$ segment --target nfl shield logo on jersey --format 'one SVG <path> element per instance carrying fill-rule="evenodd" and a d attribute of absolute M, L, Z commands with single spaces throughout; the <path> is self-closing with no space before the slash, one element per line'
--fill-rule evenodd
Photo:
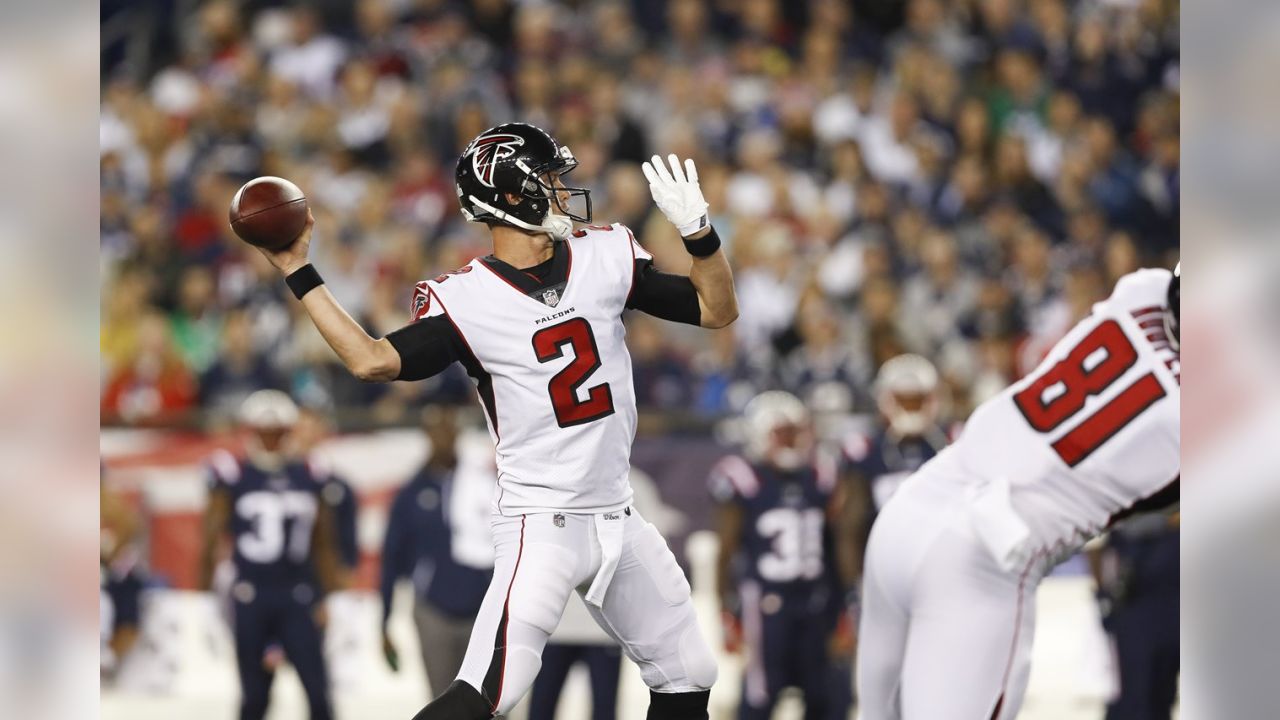
<path fill-rule="evenodd" d="M 551 307 L 557 307 L 560 298 L 557 290 L 553 288 L 544 291 L 542 295 L 545 304 Z"/>

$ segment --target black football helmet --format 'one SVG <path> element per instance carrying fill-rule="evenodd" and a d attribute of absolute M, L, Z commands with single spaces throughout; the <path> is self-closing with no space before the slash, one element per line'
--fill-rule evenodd
<path fill-rule="evenodd" d="M 533 232 L 546 232 L 557 238 L 567 237 L 573 230 L 573 221 L 589 223 L 591 219 L 590 191 L 582 188 L 554 187 L 555 178 L 562 177 L 576 167 L 578 162 L 568 147 L 561 145 L 546 131 L 527 123 L 507 123 L 484 131 L 470 143 L 459 158 L 455 175 L 455 189 L 464 215 L 468 221 L 505 224 Z M 582 212 L 574 213 L 569 207 L 576 198 L 581 198 Z M 522 201 L 510 204 L 505 197 L 508 193 L 520 196 Z"/>
<path fill-rule="evenodd" d="M 1167 301 L 1168 309 L 1165 316 L 1165 329 L 1175 350 L 1180 350 L 1180 261 L 1175 267 L 1167 292 Z"/>

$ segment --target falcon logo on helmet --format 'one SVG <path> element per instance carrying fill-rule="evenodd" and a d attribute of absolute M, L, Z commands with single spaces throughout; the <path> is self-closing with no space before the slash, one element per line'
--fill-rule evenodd
<path fill-rule="evenodd" d="M 516 153 L 517 148 L 525 144 L 524 139 L 516 135 L 505 133 L 497 133 L 490 135 L 481 135 L 475 139 L 464 153 L 464 158 L 470 156 L 474 173 L 477 179 L 485 186 L 494 188 L 493 182 L 494 170 L 498 161 L 506 159 L 512 156 Z"/>

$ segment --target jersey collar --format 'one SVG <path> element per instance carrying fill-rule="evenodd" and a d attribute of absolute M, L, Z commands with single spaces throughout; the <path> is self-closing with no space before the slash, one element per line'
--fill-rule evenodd
<path fill-rule="evenodd" d="M 535 272 L 543 270 L 541 265 L 523 270 L 517 268 L 491 255 L 480 258 L 481 263 L 518 291 L 536 300 L 542 301 L 542 292 L 550 288 L 562 287 L 567 283 L 570 267 L 570 253 L 566 242 L 558 241 L 553 244 L 553 257 L 544 264 L 550 264 L 541 280 Z"/>

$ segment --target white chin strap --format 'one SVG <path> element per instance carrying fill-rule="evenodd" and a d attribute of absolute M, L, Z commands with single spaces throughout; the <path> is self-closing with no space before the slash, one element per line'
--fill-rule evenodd
<path fill-rule="evenodd" d="M 251 435 L 248 440 L 246 450 L 249 459 L 261 469 L 269 471 L 279 471 L 285 464 L 286 459 L 283 452 L 267 450 L 256 435 Z"/>
<path fill-rule="evenodd" d="M 900 411 L 894 415 L 890 417 L 890 426 L 899 436 L 913 436 L 921 434 L 928 428 L 929 418 L 925 412 L 910 412 Z"/>
<path fill-rule="evenodd" d="M 806 457 L 804 452 L 794 448 L 781 448 L 774 451 L 770 459 L 774 465 L 785 471 L 793 471 L 800 468 L 804 464 Z"/>
<path fill-rule="evenodd" d="M 533 225 L 512 216 L 472 196 L 468 196 L 471 203 L 489 213 L 498 219 L 534 233 L 546 233 L 557 239 L 565 239 L 573 233 L 573 221 L 567 216 L 548 211 L 541 225 Z"/>

